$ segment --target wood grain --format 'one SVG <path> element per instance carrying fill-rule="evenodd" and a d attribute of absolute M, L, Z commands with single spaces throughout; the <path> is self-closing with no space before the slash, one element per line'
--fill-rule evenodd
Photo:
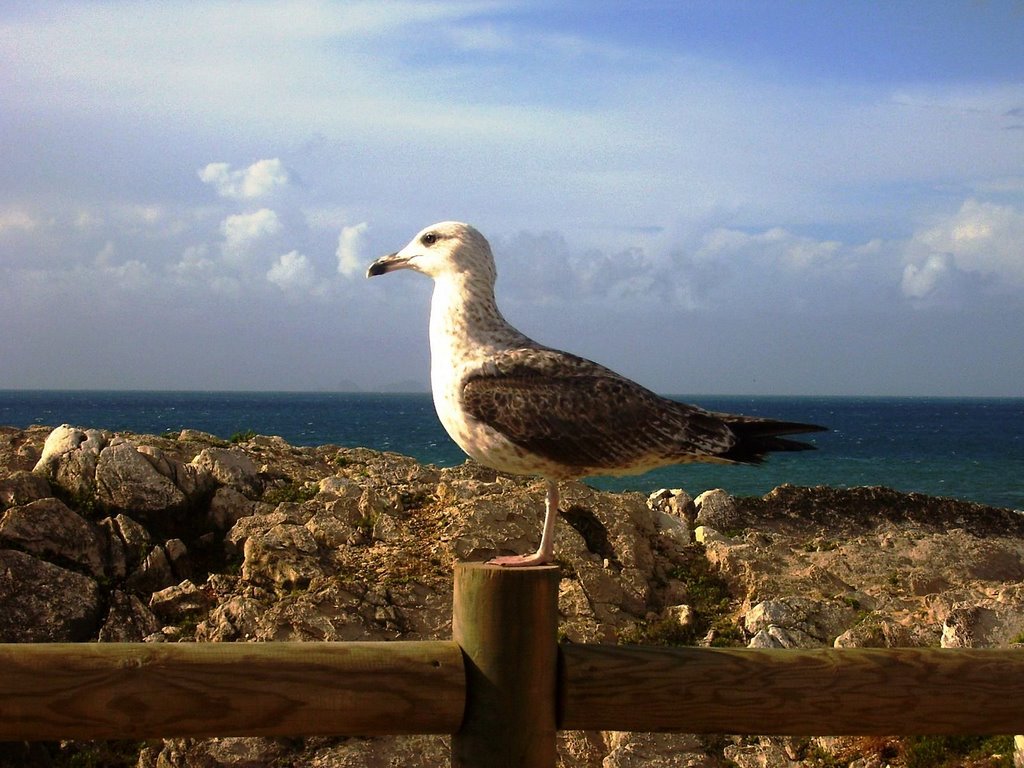
<path fill-rule="evenodd" d="M 561 646 L 559 724 L 562 729 L 782 735 L 870 735 L 1003 734 L 1024 732 L 1024 651 L 1011 649 L 937 649 L 931 648 L 772 650 L 764 649 L 661 648 L 583 645 Z"/>
<path fill-rule="evenodd" d="M 553 768 L 556 763 L 556 731 L 557 603 L 559 571 L 555 566 L 506 568 L 476 563 L 463 563 L 456 566 L 453 617 L 453 638 L 461 647 L 466 658 L 466 717 L 452 739 L 452 766 L 468 768 Z"/>
<path fill-rule="evenodd" d="M 354 643 L 0 644 L 0 740 L 148 738 L 178 736 L 277 735 L 363 735 L 455 732 L 462 719 L 465 690 L 463 658 L 457 644 L 447 641 L 428 642 Z"/>

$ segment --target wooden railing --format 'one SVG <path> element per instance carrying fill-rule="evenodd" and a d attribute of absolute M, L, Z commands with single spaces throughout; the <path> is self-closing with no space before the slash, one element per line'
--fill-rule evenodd
<path fill-rule="evenodd" d="M 1024 653 L 1011 649 L 842 649 L 786 650 L 630 647 L 557 643 L 558 568 L 504 569 L 478 564 L 456 566 L 452 641 L 352 643 L 0 644 L 0 741 L 225 736 L 452 734 L 452 766 L 553 768 L 557 730 L 618 730 L 745 734 L 842 735 L 1000 734 L 1024 732 Z"/>

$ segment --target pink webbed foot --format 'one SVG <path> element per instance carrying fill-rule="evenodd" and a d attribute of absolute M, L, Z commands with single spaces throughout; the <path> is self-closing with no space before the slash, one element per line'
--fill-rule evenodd
<path fill-rule="evenodd" d="M 553 555 L 540 552 L 536 552 L 529 555 L 523 555 L 503 556 L 494 558 L 488 561 L 488 564 L 506 567 L 524 567 L 542 565 L 547 564 L 553 561 Z"/>
<path fill-rule="evenodd" d="M 554 528 L 557 517 L 559 498 L 557 483 L 552 480 L 548 480 L 545 507 L 545 516 L 539 549 L 534 553 L 527 555 L 501 556 L 488 561 L 489 564 L 505 567 L 525 567 L 549 564 L 553 562 L 554 544 Z"/>

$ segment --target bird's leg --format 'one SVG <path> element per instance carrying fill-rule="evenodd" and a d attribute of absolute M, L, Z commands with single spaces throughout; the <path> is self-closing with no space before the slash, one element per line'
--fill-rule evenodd
<path fill-rule="evenodd" d="M 553 480 L 547 480 L 546 510 L 540 545 L 535 553 L 528 555 L 506 556 L 494 558 L 488 563 L 508 567 L 521 567 L 547 564 L 553 561 L 554 541 L 554 530 L 558 515 L 559 498 L 558 483 Z"/>

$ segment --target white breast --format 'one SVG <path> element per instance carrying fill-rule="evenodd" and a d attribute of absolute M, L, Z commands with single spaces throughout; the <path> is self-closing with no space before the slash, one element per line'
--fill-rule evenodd
<path fill-rule="evenodd" d="M 461 401 L 462 385 L 467 375 L 480 368 L 489 357 L 508 348 L 510 339 L 522 339 L 522 335 L 508 327 L 500 316 L 483 313 L 480 306 L 466 301 L 465 286 L 446 279 L 436 279 L 431 305 L 430 332 L 431 364 L 431 388 L 436 412 L 446 431 L 465 453 L 478 462 L 496 469 L 516 473 L 556 476 L 558 467 L 538 459 L 511 443 L 500 433 L 465 413 Z"/>

